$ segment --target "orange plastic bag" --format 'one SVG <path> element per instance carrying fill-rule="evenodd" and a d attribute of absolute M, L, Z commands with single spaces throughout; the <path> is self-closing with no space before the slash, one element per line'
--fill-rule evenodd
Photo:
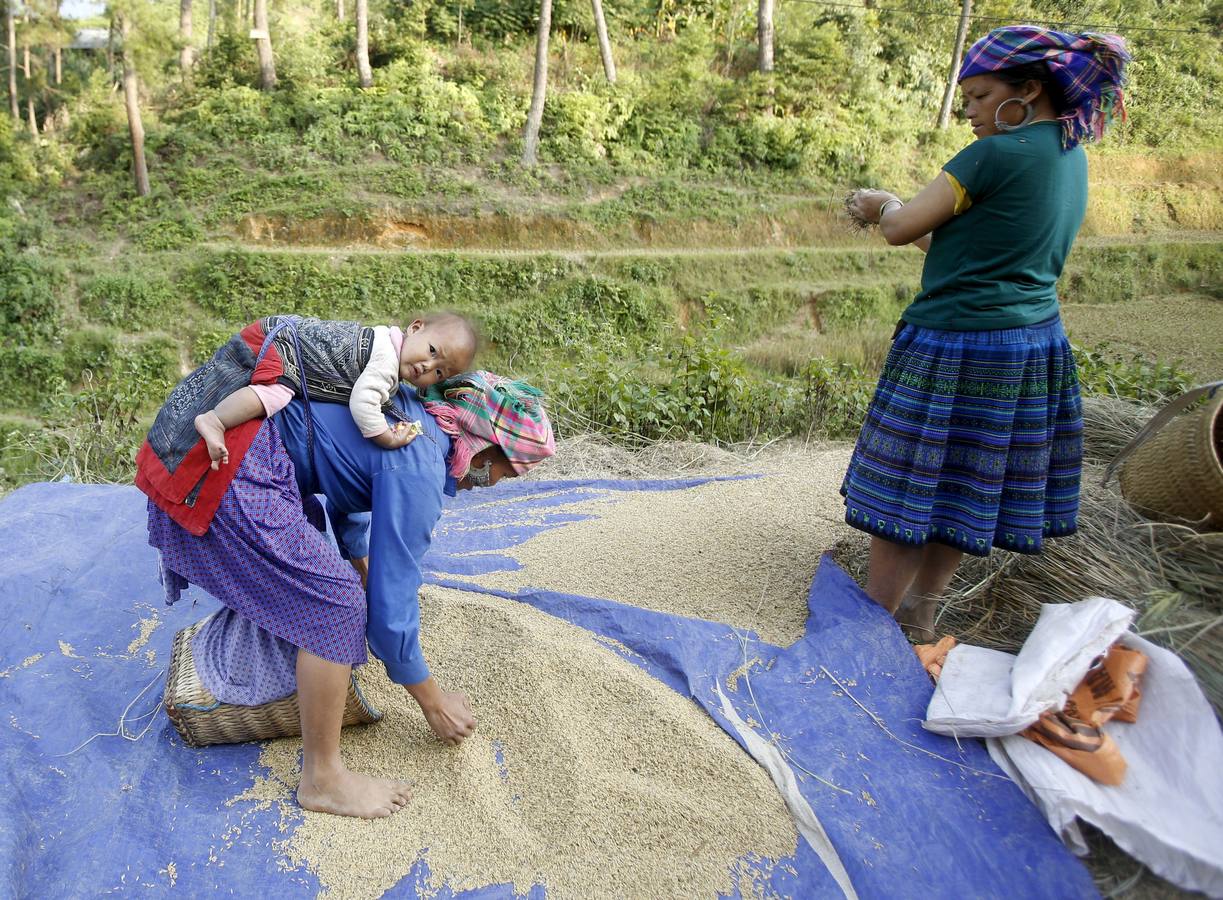
<path fill-rule="evenodd" d="M 1115 743 L 1103 730 L 1103 724 L 1114 719 L 1121 722 L 1136 722 L 1141 695 L 1140 681 L 1147 664 L 1147 657 L 1139 651 L 1115 645 L 1096 662 L 1068 699 L 1062 711 L 1046 714 L 1020 734 L 1046 748 L 1097 782 L 1110 785 L 1120 784 L 1125 777 L 1126 763 Z"/>

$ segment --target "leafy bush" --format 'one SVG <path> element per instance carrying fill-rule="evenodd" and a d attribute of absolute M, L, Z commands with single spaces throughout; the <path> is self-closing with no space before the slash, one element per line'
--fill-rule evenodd
<path fill-rule="evenodd" d="M 94 318 L 109 325 L 138 328 L 156 324 L 170 325 L 176 317 L 176 311 L 181 309 L 181 303 L 175 290 L 165 278 L 156 276 L 147 278 L 134 272 L 120 272 L 98 276 L 86 282 L 82 289 L 82 308 Z"/>
<path fill-rule="evenodd" d="M 119 332 L 113 329 L 89 327 L 75 328 L 66 335 L 63 341 L 63 376 L 72 385 L 77 385 L 83 381 L 86 372 L 101 372 L 106 370 L 120 342 Z"/>
<path fill-rule="evenodd" d="M 578 431 L 601 430 L 621 440 L 690 439 L 722 443 L 763 440 L 787 434 L 841 438 L 857 433 L 875 382 L 852 365 L 815 359 L 797 378 L 769 378 L 751 372 L 741 358 L 724 346 L 721 331 L 730 323 L 716 320 L 672 342 L 635 355 L 629 342 L 607 331 L 591 337 L 574 357 L 580 360 L 557 373 L 543 375 L 561 428 Z"/>
<path fill-rule="evenodd" d="M 31 252 L 18 249 L 8 241 L 0 244 L 0 343 L 7 346 L 40 343 L 52 340 L 58 335 L 61 327 L 61 310 L 56 294 L 63 282 L 63 271 L 56 265 Z"/>
<path fill-rule="evenodd" d="M 0 346 L 0 405 L 10 409 L 18 409 L 27 414 L 35 414 L 50 409 L 56 396 L 64 392 L 63 377 L 64 360 L 62 354 L 48 347 L 14 346 Z"/>
<path fill-rule="evenodd" d="M 1223 259 L 1213 243 L 1174 242 L 1112 247 L 1078 247 L 1071 255 L 1059 286 L 1059 294 L 1071 303 L 1109 303 L 1126 301 L 1141 295 L 1180 290 L 1205 293 L 1215 297 L 1223 297 Z"/>
<path fill-rule="evenodd" d="M 555 159 L 561 162 L 602 160 L 608 156 L 610 146 L 617 140 L 620 131 L 632 110 L 624 96 L 618 92 L 570 91 L 549 96 L 545 109 L 541 132 L 545 149 Z"/>
<path fill-rule="evenodd" d="M 36 161 L 28 143 L 18 138 L 16 130 L 10 127 L 0 128 L 0 200 L 5 199 L 22 186 L 36 182 L 38 173 Z"/>
<path fill-rule="evenodd" d="M 1084 392 L 1104 395 L 1151 405 L 1159 405 L 1189 389 L 1194 383 L 1191 375 L 1175 365 L 1151 360 L 1136 354 L 1127 355 L 1116 352 L 1106 343 L 1093 348 L 1073 347 L 1080 384 Z"/>
<path fill-rule="evenodd" d="M 178 218 L 156 220 L 135 226 L 128 232 L 131 238 L 141 249 L 149 251 L 174 250 L 189 246 L 203 239 L 204 235 L 200 226 L 189 214 Z"/>
<path fill-rule="evenodd" d="M 532 355 L 545 350 L 577 348 L 599 335 L 608 335 L 640 342 L 655 335 L 659 331 L 663 307 L 658 293 L 643 286 L 600 276 L 591 275 L 558 283 L 554 288 L 521 303 L 497 308 L 480 315 L 486 332 L 505 356 Z"/>
<path fill-rule="evenodd" d="M 849 363 L 831 363 L 822 359 L 815 359 L 809 365 L 802 375 L 803 392 L 801 406 L 809 417 L 806 433 L 814 433 L 831 438 L 852 438 L 860 429 L 877 379 Z M 791 433 L 803 433 L 800 422 L 789 422 Z"/>
<path fill-rule="evenodd" d="M 202 92 L 197 103 L 184 109 L 175 121 L 181 126 L 189 125 L 195 133 L 206 137 L 219 148 L 240 147 L 244 142 L 264 136 L 270 131 L 288 124 L 283 102 L 273 95 L 244 84 L 225 84 L 212 91 Z"/>
<path fill-rule="evenodd" d="M 906 283 L 891 285 L 844 286 L 822 292 L 815 299 L 820 314 L 825 325 L 842 329 L 859 327 L 867 323 L 898 319 L 905 307 L 911 302 L 917 291 L 914 286 Z"/>

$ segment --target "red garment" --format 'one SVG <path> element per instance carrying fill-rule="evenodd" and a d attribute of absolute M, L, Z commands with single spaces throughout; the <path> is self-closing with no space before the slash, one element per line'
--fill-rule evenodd
<path fill-rule="evenodd" d="M 146 440 L 137 454 L 135 484 L 166 514 L 190 533 L 198 536 L 205 534 L 220 503 L 262 423 L 258 417 L 226 431 L 226 443 L 230 461 L 218 470 L 212 470 L 206 445 L 201 437 L 171 474 Z M 284 371 L 283 361 L 272 343 L 252 373 L 250 384 L 275 384 Z M 266 336 L 260 321 L 254 321 L 240 332 L 242 338 L 256 357 L 262 348 Z M 202 478 L 204 483 L 192 504 L 188 505 L 187 498 Z"/>

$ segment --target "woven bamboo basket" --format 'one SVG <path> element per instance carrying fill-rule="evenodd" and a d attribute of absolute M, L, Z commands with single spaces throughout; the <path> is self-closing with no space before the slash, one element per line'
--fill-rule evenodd
<path fill-rule="evenodd" d="M 296 693 L 284 698 L 257 706 L 241 706 L 219 702 L 200 681 L 192 656 L 191 639 L 207 621 L 208 617 L 179 631 L 174 639 L 164 699 L 164 704 L 169 718 L 185 742 L 194 747 L 216 744 L 237 743 L 300 735 L 301 727 Z M 369 724 L 380 719 L 383 715 L 363 698 L 354 673 L 350 681 L 343 717 L 343 725 Z"/>
<path fill-rule="evenodd" d="M 1125 461 L 1120 473 L 1120 488 L 1126 500 L 1152 518 L 1184 520 L 1202 524 L 1210 528 L 1223 528 L 1223 388 L 1204 404 L 1171 420 L 1136 448 Z"/>

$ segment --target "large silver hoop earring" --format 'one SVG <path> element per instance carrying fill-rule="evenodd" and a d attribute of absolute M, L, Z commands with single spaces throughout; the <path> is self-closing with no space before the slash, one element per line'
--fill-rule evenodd
<path fill-rule="evenodd" d="M 994 123 L 997 130 L 1004 133 L 1017 130 L 1030 124 L 1035 115 L 1035 109 L 1033 105 L 1019 97 L 1012 97 L 1001 102 L 995 112 Z M 1004 106 L 1011 102 L 1018 102 L 1022 104 L 1025 118 L 1019 123 L 1013 126 L 1000 120 L 999 114 Z"/>

